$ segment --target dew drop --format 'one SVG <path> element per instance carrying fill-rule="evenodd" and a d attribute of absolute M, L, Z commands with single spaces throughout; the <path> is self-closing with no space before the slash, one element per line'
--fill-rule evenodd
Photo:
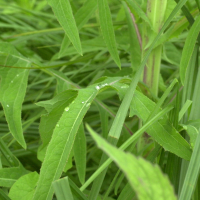
<path fill-rule="evenodd" d="M 9 107 L 9 105 L 6 106 Z"/>
<path fill-rule="evenodd" d="M 56 124 L 56 127 L 59 127 L 59 124 Z"/>
<path fill-rule="evenodd" d="M 97 85 L 96 88 L 98 91 L 100 88 L 100 86 Z"/>
<path fill-rule="evenodd" d="M 66 106 L 65 111 L 69 111 L 69 107 L 67 107 Z"/>
<path fill-rule="evenodd" d="M 122 85 L 124 86 L 121 86 L 121 88 L 128 88 L 130 86 L 126 85 Z"/>
<path fill-rule="evenodd" d="M 13 83 L 13 81 L 10 82 Z"/>
<path fill-rule="evenodd" d="M 86 106 L 87 107 L 91 105 L 91 103 L 87 103 Z"/>
<path fill-rule="evenodd" d="M 85 101 L 81 102 L 84 103 L 84 102 Z"/>
<path fill-rule="evenodd" d="M 72 103 L 73 104 L 75 101 L 72 102 Z"/>
<path fill-rule="evenodd" d="M 18 77 L 19 75 L 20 74 L 15 75 Z"/>

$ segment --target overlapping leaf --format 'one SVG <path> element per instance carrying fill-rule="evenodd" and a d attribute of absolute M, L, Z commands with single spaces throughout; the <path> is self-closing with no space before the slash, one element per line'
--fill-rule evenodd
<path fill-rule="evenodd" d="M 77 95 L 77 91 L 71 90 L 67 90 L 59 94 L 52 99 L 47 101 L 38 102 L 37 105 L 40 106 L 44 107 L 47 110 L 48 114 L 43 115 L 41 118 L 40 126 L 39 129 L 42 141 L 42 145 L 39 147 L 38 152 L 38 158 L 42 161 L 44 160 L 45 152 L 46 154 L 46 149 L 51 139 L 53 132 L 54 129 L 57 123 L 62 115 L 64 108 L 68 106 L 73 100 Z"/>
<path fill-rule="evenodd" d="M 78 96 L 70 106 L 65 108 L 63 114 L 57 124 L 55 128 L 50 142 L 48 146 L 43 164 L 40 173 L 40 177 L 38 183 L 34 196 L 33 200 L 47 199 L 51 199 L 53 194 L 52 182 L 59 178 L 61 174 L 66 162 L 68 159 L 73 146 L 77 131 L 83 118 L 85 114 L 89 108 L 92 101 L 99 91 L 95 88 L 88 88 L 84 90 L 79 90 Z"/>
<path fill-rule="evenodd" d="M 94 12 L 96 10 L 97 6 L 97 2 L 94 0 L 87 0 L 84 5 L 80 8 L 74 16 L 75 18 L 78 30 L 80 30 L 85 23 L 87 22 Z M 60 57 L 64 56 L 68 46 L 69 46 L 70 42 L 70 41 L 67 35 L 65 35 L 64 39 L 63 39 L 60 51 L 58 55 Z"/>
<path fill-rule="evenodd" d="M 78 52 L 78 53 L 82 55 L 82 51 L 81 44 L 79 36 L 78 29 L 76 25 L 76 21 L 75 21 L 71 7 L 69 0 L 48 0 L 49 5 L 51 6 L 59 22 L 63 28 L 65 32 L 74 46 Z"/>
<path fill-rule="evenodd" d="M 31 67 L 31 62 L 18 52 L 11 44 L 7 43 L 0 43 L 0 65 L 3 67 L 0 67 L 0 75 L 1 79 L 0 86 L 0 101 L 3 107 L 6 118 L 10 131 L 19 144 L 24 148 L 26 148 L 26 145 L 23 134 L 21 118 L 21 111 L 22 105 L 26 91 L 27 84 L 29 71 L 28 69 L 20 69 L 20 67 Z M 17 68 L 4 67 L 7 66 L 13 66 Z"/>
<path fill-rule="evenodd" d="M 168 119 L 166 115 L 165 117 L 154 124 L 149 128 L 148 127 L 147 133 L 152 136 L 152 138 L 156 140 L 164 149 L 173 153 L 187 160 L 189 160 L 191 156 L 192 150 L 191 152 L 190 146 L 187 142 L 177 131 L 171 124 Z M 136 91 L 130 106 L 130 115 L 136 115 L 145 122 L 150 112 L 152 112 L 155 107 L 155 103 L 153 102 L 141 93 L 137 91 Z"/>
<path fill-rule="evenodd" d="M 99 16 L 100 21 L 100 25 L 105 42 L 110 53 L 113 59 L 119 67 L 120 69 L 121 67 L 121 65 L 118 52 L 117 49 L 115 38 L 114 28 L 113 27 L 111 15 L 110 10 L 108 4 L 108 0 L 98 0 Z"/>
<path fill-rule="evenodd" d="M 13 200 L 31 200 L 33 196 L 35 187 L 36 187 L 39 176 L 37 172 L 32 172 L 30 173 L 25 175 L 18 179 L 15 183 L 11 188 L 9 193 L 9 197 Z"/>
<path fill-rule="evenodd" d="M 137 195 L 140 200 L 147 200 L 158 199 L 162 200 L 171 199 L 175 200 L 177 199 L 174 193 L 173 188 L 169 181 L 167 177 L 163 175 L 158 165 L 153 165 L 149 162 L 146 161 L 142 158 L 137 158 L 134 156 L 128 153 L 123 152 L 116 148 L 111 145 L 103 139 L 90 129 L 90 133 L 96 142 L 99 147 L 100 148 L 113 160 L 116 162 L 116 163 L 122 170 L 125 174 L 130 184 L 135 191 Z"/>
<path fill-rule="evenodd" d="M 98 93 L 98 91 L 110 86 L 122 78 L 110 78 L 112 79 L 107 79 L 100 84 L 93 85 L 85 89 L 81 89 L 78 91 L 78 95 L 76 99 L 68 106 L 63 110 L 63 113 L 60 119 L 57 123 L 55 128 L 50 142 L 47 148 L 46 155 L 41 169 L 40 176 L 36 190 L 34 196 L 33 200 L 47 199 L 51 199 L 53 194 L 52 182 L 59 178 L 68 159 L 73 147 L 75 138 L 80 125 L 83 118 L 90 106 L 90 105 Z"/>
<path fill-rule="evenodd" d="M 197 38 L 200 30 L 200 16 L 198 16 L 196 20 L 192 26 L 192 27 L 189 32 L 186 40 L 185 43 L 182 54 L 180 66 L 180 76 L 182 84 L 184 85 L 185 78 L 187 69 L 189 65 L 190 60 L 193 53 L 196 41 Z"/>

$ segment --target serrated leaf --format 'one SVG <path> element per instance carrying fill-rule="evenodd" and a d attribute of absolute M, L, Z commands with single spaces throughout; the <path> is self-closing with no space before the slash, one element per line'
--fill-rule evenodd
<path fill-rule="evenodd" d="M 186 40 L 184 46 L 181 59 L 180 66 L 180 76 L 182 84 L 184 85 L 185 78 L 187 69 L 189 65 L 190 60 L 193 53 L 196 41 L 197 38 L 200 30 L 200 16 L 198 16 L 191 28 L 189 32 Z"/>
<path fill-rule="evenodd" d="M 113 27 L 111 15 L 109 7 L 108 2 L 107 0 L 98 0 L 99 16 L 100 21 L 100 25 L 103 37 L 109 51 L 113 59 L 120 69 L 121 67 L 121 65 L 119 55 L 117 49 L 115 37 L 114 29 Z"/>
<path fill-rule="evenodd" d="M 164 149 L 173 153 L 184 159 L 189 160 L 191 156 L 192 150 L 191 152 L 190 146 L 187 142 L 178 132 L 171 124 L 168 119 L 167 116 L 165 116 L 157 122 L 153 124 L 150 128 L 148 128 L 146 132 L 161 145 Z M 132 100 L 130 108 L 130 116 L 135 115 L 137 115 L 142 121 L 146 121 L 147 120 L 147 116 L 152 112 L 155 107 L 156 104 L 141 93 L 135 90 L 135 94 Z"/>
<path fill-rule="evenodd" d="M 65 32 L 74 46 L 78 52 L 78 53 L 82 55 L 81 41 L 80 41 L 78 29 L 76 25 L 76 21 L 75 21 L 71 7 L 69 0 L 47 0 L 49 4 L 52 8 L 59 22 L 63 28 Z"/>
<path fill-rule="evenodd" d="M 39 176 L 37 172 L 32 172 L 30 173 L 25 175 L 18 179 L 15 183 L 11 188 L 9 193 L 9 197 L 13 200 L 31 200 L 33 197 L 35 187 L 36 187 Z"/>
<path fill-rule="evenodd" d="M 13 68 L 7 67 L 0 67 L 0 75 L 1 79 L 0 86 L 0 101 L 3 107 L 6 118 L 10 131 L 19 144 L 24 148 L 26 148 L 26 145 L 23 134 L 21 118 L 21 113 L 22 105 L 26 91 L 27 84 L 29 71 L 28 69 Z M 11 44 L 7 43 L 0 43 L 0 65 L 3 66 L 26 67 L 31 67 L 31 62 L 19 53 Z"/>
<path fill-rule="evenodd" d="M 87 127 L 90 133 L 96 142 L 99 148 L 101 148 L 110 158 L 116 162 L 116 163 L 125 174 L 130 184 L 135 191 L 137 195 L 140 200 L 148 200 L 157 199 L 161 200 L 172 199 L 176 200 L 177 199 L 174 193 L 173 187 L 170 183 L 168 178 L 162 173 L 158 165 L 153 165 L 149 162 L 140 157 L 138 158 L 134 156 L 129 153 L 126 153 L 109 144 L 108 142 L 103 139 L 90 128 Z"/>

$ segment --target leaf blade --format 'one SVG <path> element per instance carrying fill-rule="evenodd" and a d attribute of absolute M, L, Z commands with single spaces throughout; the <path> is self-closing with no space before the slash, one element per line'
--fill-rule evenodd
<path fill-rule="evenodd" d="M 98 0 L 99 16 L 100 21 L 100 25 L 105 42 L 110 53 L 113 59 L 118 66 L 120 69 L 121 67 L 120 59 L 119 57 L 116 44 L 114 29 L 113 27 L 111 15 L 109 7 L 108 2 L 107 0 Z"/>
<path fill-rule="evenodd" d="M 170 183 L 168 178 L 163 175 L 158 165 L 154 165 L 154 166 L 150 163 L 142 158 L 137 158 L 129 153 L 126 153 L 109 144 L 108 142 L 103 139 L 88 126 L 87 127 L 88 129 L 93 138 L 96 142 L 99 148 L 101 148 L 110 158 L 116 162 L 116 163 L 122 170 L 125 173 L 128 180 L 132 187 L 138 195 L 139 199 L 144 200 L 148 199 L 150 200 L 155 199 L 159 199 L 163 200 L 168 199 L 172 199 L 176 200 L 177 199 L 174 193 L 172 185 Z"/>
<path fill-rule="evenodd" d="M 180 66 L 180 76 L 182 84 L 184 85 L 185 78 L 186 76 L 186 72 L 192 55 L 195 45 L 197 37 L 198 37 L 200 24 L 200 16 L 198 16 L 191 28 L 188 35 L 186 40 L 185 43 L 182 54 Z"/>
<path fill-rule="evenodd" d="M 26 91 L 27 84 L 28 80 L 29 70 L 27 69 L 13 68 L 6 67 L 2 67 L 0 70 L 1 81 L 0 88 L 0 101 L 3 107 L 10 131 L 19 144 L 24 148 L 26 148 L 26 143 L 23 134 L 21 118 L 21 113 L 22 105 Z M 5 42 L 0 44 L 0 60 L 1 58 L 0 64 L 4 66 L 31 67 L 31 62 L 20 54 L 11 44 Z"/>
<path fill-rule="evenodd" d="M 49 5 L 51 6 L 59 22 L 63 28 L 65 32 L 76 49 L 78 53 L 82 55 L 81 41 L 80 41 L 78 29 L 75 21 L 71 7 L 69 0 L 57 0 L 59 1 L 53 0 L 48 0 Z"/>

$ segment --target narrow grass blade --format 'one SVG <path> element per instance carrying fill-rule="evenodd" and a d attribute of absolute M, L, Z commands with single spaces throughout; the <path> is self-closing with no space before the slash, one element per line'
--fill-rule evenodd
<path fill-rule="evenodd" d="M 128 22 L 128 26 L 130 41 L 130 52 L 132 68 L 135 70 L 137 70 L 139 68 L 141 61 L 141 46 L 139 45 L 143 45 L 141 43 L 141 39 L 140 35 L 136 35 L 138 34 L 136 33 L 140 34 L 139 33 L 139 30 L 137 26 L 133 15 L 128 8 L 125 2 L 122 1 L 126 14 L 127 22 Z M 131 2 L 133 2 L 132 0 Z"/>
<path fill-rule="evenodd" d="M 180 121 L 189 108 L 192 104 L 192 101 L 188 100 L 187 100 L 181 109 L 179 113 L 179 117 L 178 121 Z"/>
<path fill-rule="evenodd" d="M 184 85 L 185 78 L 187 69 L 195 46 L 196 40 L 198 36 L 200 28 L 200 16 L 198 16 L 191 28 L 189 32 L 186 40 L 185 43 L 182 54 L 180 66 L 180 76 L 182 84 Z"/>
<path fill-rule="evenodd" d="M 126 200 L 124 199 L 128 200 L 132 200 L 135 196 L 136 195 L 133 189 L 129 183 L 128 182 L 121 192 L 117 200 Z"/>
<path fill-rule="evenodd" d="M 7 195 L 1 188 L 0 190 L 0 199 L 5 200 L 11 200 Z"/>
<path fill-rule="evenodd" d="M 53 188 L 54 188 L 57 199 L 58 200 L 74 200 L 70 187 L 68 179 L 68 177 L 64 177 L 66 178 L 60 179 L 58 180 L 53 182 Z"/>
<path fill-rule="evenodd" d="M 148 128 L 160 118 L 167 113 L 172 109 L 172 107 L 168 107 L 164 109 L 161 112 L 151 119 L 141 128 L 122 145 L 121 145 L 120 149 L 123 150 L 124 150 L 128 147 L 142 135 L 146 130 Z M 85 183 L 80 189 L 81 191 L 85 190 L 92 181 L 94 181 L 101 172 L 107 168 L 112 161 L 110 158 L 103 163 Z M 86 126 L 89 131 L 90 127 L 88 126 Z"/>
<path fill-rule="evenodd" d="M 86 24 L 89 19 L 93 14 L 94 12 L 97 8 L 97 2 L 94 0 L 87 0 L 84 5 L 80 8 L 74 16 L 75 18 L 78 29 L 79 30 Z M 66 34 L 63 40 L 60 51 L 58 54 L 59 57 L 61 57 L 65 55 L 65 52 L 67 48 L 70 43 L 70 41 Z"/>
<path fill-rule="evenodd" d="M 75 19 L 74 18 L 70 3 L 70 1 L 68 0 L 58 0 L 60 1 L 54 0 L 48 0 L 49 5 L 51 6 L 59 22 L 63 28 L 65 32 L 74 46 L 78 53 L 82 55 L 82 51 L 81 44 L 79 36 L 79 34 Z"/>
<path fill-rule="evenodd" d="M 75 199 L 80 200 L 88 200 L 88 198 L 84 195 L 86 194 L 83 194 L 73 181 L 70 179 L 68 179 L 71 189 L 72 192 Z"/>
<path fill-rule="evenodd" d="M 77 133 L 77 135 L 74 144 L 74 155 L 76 166 L 76 167 L 78 174 L 79 179 L 82 185 L 85 181 L 86 165 L 86 140 L 85 136 L 84 127 L 82 123 Z"/>
<path fill-rule="evenodd" d="M 21 113 L 22 105 L 26 91 L 27 84 L 28 78 L 29 70 L 26 69 L 1 67 L 0 70 L 1 83 L 0 86 L 0 101 L 3 107 L 6 118 L 10 131 L 19 144 L 24 148 L 26 148 L 26 144 L 24 138 L 22 127 L 21 117 Z M 0 64 L 3 66 L 17 66 L 26 67 L 30 68 L 31 62 L 19 53 L 11 44 L 7 43 L 0 43 Z"/>
<path fill-rule="evenodd" d="M 195 188 L 196 183 L 198 178 L 200 167 L 200 158 L 199 154 L 200 150 L 200 133 L 199 131 L 198 135 L 194 148 L 194 149 L 189 165 L 186 175 L 183 185 L 180 195 L 179 200 L 190 200 L 192 196 L 192 194 Z"/>
<path fill-rule="evenodd" d="M 107 142 L 91 129 L 89 129 L 92 136 L 96 142 L 99 148 L 100 148 L 108 154 L 111 159 L 114 160 L 119 167 L 125 173 L 128 180 L 132 187 L 135 191 L 137 195 L 140 200 L 147 200 L 158 199 L 163 200 L 168 199 L 172 199 L 176 200 L 177 199 L 174 193 L 173 188 L 169 181 L 167 177 L 163 175 L 158 165 L 153 165 L 147 161 L 146 161 L 142 158 L 137 158 L 129 153 L 126 153 L 114 147 Z"/>
<path fill-rule="evenodd" d="M 135 12 L 146 22 L 147 22 L 148 25 L 152 26 L 150 21 L 148 17 L 147 17 L 145 13 L 135 1 L 129 0 L 122 0 L 125 1 L 132 12 L 132 13 L 136 13 Z"/>
<path fill-rule="evenodd" d="M 13 200 L 32 200 L 32 199 L 34 192 L 35 187 L 36 187 L 39 176 L 37 173 L 38 172 L 32 172 L 28 174 L 23 176 L 17 180 L 13 186 L 11 188 L 9 193 L 9 197 Z"/>
<path fill-rule="evenodd" d="M 105 42 L 110 53 L 113 59 L 120 69 L 121 67 L 121 65 L 119 55 L 117 49 L 116 43 L 114 30 L 113 26 L 112 21 L 110 10 L 108 4 L 108 0 L 98 0 L 99 16 L 100 21 L 100 25 Z"/>

